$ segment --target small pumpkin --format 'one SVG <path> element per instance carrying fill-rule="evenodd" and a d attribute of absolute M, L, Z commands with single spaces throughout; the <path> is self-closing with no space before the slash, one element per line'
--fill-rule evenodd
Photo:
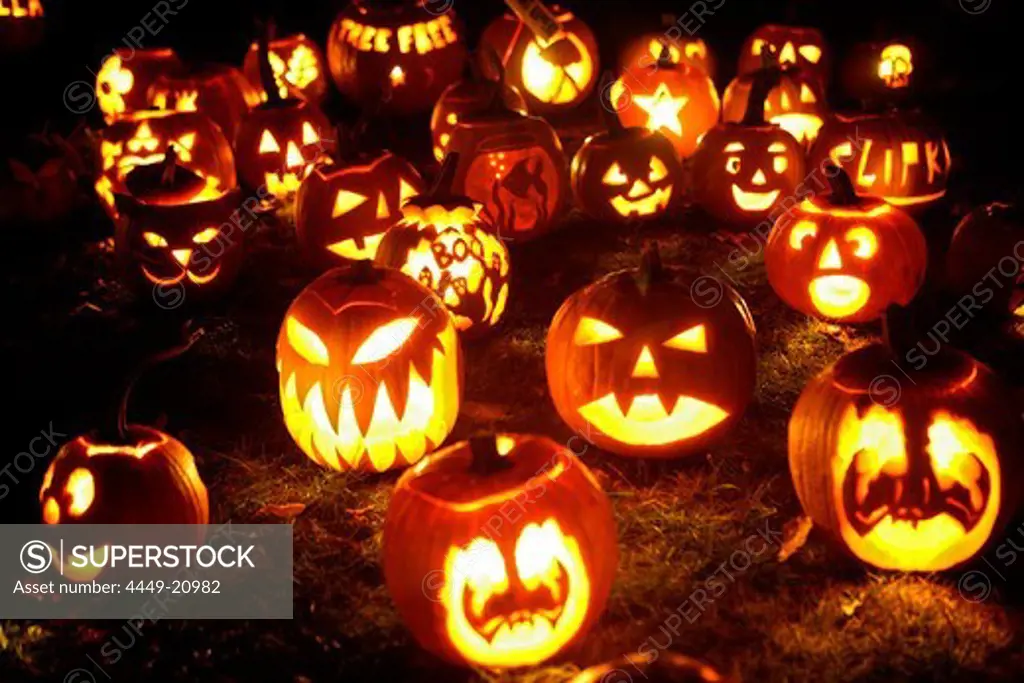
<path fill-rule="evenodd" d="M 104 59 L 96 76 L 95 92 L 96 100 L 106 122 L 110 124 L 118 119 L 149 108 L 149 91 L 154 82 L 162 76 L 180 73 L 185 68 L 177 55 L 171 48 L 118 48 Z"/>
<path fill-rule="evenodd" d="M 148 93 L 148 105 L 156 109 L 181 112 L 198 111 L 205 113 L 218 125 L 229 139 L 234 140 L 242 121 L 251 107 L 259 103 L 260 99 L 259 93 L 252 87 L 237 68 L 221 64 L 199 65 L 179 73 L 164 73 L 154 79 Z"/>
<path fill-rule="evenodd" d="M 969 301 L 998 318 L 1024 319 L 1024 277 L 1021 265 L 1024 261 L 1024 216 L 1017 205 L 994 202 L 975 209 L 966 215 L 956 226 L 946 257 L 946 278 L 949 288 L 959 297 L 970 297 Z"/>
<path fill-rule="evenodd" d="M 844 62 L 842 73 L 844 91 L 852 97 L 861 100 L 892 100 L 900 98 L 905 92 L 910 90 L 918 77 L 916 73 L 915 56 L 919 56 L 919 49 L 913 41 L 900 39 L 896 40 L 867 42 L 856 45 Z"/>
<path fill-rule="evenodd" d="M 878 569 L 931 572 L 952 569 L 979 556 L 1014 514 L 1018 490 L 1015 459 L 1019 456 L 1019 416 L 1006 388 L 990 369 L 968 355 L 947 347 L 907 378 L 894 379 L 894 365 L 902 370 L 908 342 L 916 343 L 916 335 L 901 331 L 891 315 L 887 320 L 887 344 L 872 344 L 847 354 L 809 383 L 795 406 L 789 427 L 789 462 L 794 485 L 806 514 L 859 561 Z M 879 377 L 894 380 L 880 386 Z"/>
<path fill-rule="evenodd" d="M 328 271 L 305 288 L 289 306 L 278 337 L 277 352 L 281 405 L 287 429 L 301 450 L 318 464 L 334 469 L 379 472 L 412 464 L 442 443 L 454 425 L 461 399 L 463 374 L 461 352 L 454 323 L 441 301 L 429 290 L 398 271 L 363 261 Z"/>
<path fill-rule="evenodd" d="M 565 447 L 541 436 L 501 434 L 457 443 L 431 455 L 401 476 L 389 502 L 383 533 L 383 567 L 386 586 L 409 630 L 422 647 L 455 663 L 485 667 L 533 666 L 560 654 L 582 637 L 600 614 L 608 598 L 617 563 L 616 528 L 609 501 L 588 468 Z"/>
<path fill-rule="evenodd" d="M 569 683 L 610 683 L 633 680 L 628 672 L 635 671 L 642 675 L 644 681 L 651 683 L 731 683 L 733 679 L 725 677 L 708 664 L 696 659 L 671 650 L 652 650 L 649 652 L 630 654 L 605 663 L 589 667 L 570 679 Z"/>
<path fill-rule="evenodd" d="M 809 27 L 775 24 L 766 24 L 759 27 L 745 40 L 740 52 L 737 72 L 741 75 L 751 73 L 762 67 L 765 53 L 772 55 L 774 61 L 781 67 L 794 67 L 811 75 L 823 89 L 829 81 L 831 62 L 828 46 L 821 31 L 817 29 Z"/>
<path fill-rule="evenodd" d="M 628 42 L 620 54 L 619 63 L 619 71 L 623 72 L 638 68 L 655 68 L 663 50 L 666 46 L 669 51 L 668 58 L 673 63 L 685 62 L 691 66 L 701 69 L 710 77 L 714 78 L 715 74 L 716 61 L 712 52 L 702 38 L 684 33 L 676 24 L 678 17 L 673 14 L 667 14 L 662 17 L 664 28 L 659 31 L 646 32 Z"/>
<path fill-rule="evenodd" d="M 791 134 L 800 142 L 810 146 L 816 138 L 827 111 L 827 103 L 824 91 L 813 77 L 794 68 L 780 69 L 776 66 L 768 66 L 769 70 L 778 75 L 776 84 L 761 100 L 763 104 L 764 116 L 769 122 L 778 125 Z M 724 121 L 741 121 L 745 116 L 759 72 L 754 72 L 736 77 L 726 89 L 723 100 L 722 117 Z"/>
<path fill-rule="evenodd" d="M 412 199 L 402 207 L 402 219 L 384 234 L 376 256 L 378 264 L 398 269 L 435 293 L 445 304 L 453 315 L 456 327 L 467 337 L 483 335 L 497 325 L 505 309 L 509 292 L 510 260 L 508 250 L 489 224 L 481 216 L 483 205 L 466 197 L 453 194 L 451 188 L 457 160 L 452 154 L 446 158 L 442 174 L 432 191 Z"/>
<path fill-rule="evenodd" d="M 797 140 L 780 126 L 766 122 L 764 102 L 781 76 L 779 71 L 761 70 L 757 75 L 747 99 L 746 113 L 739 123 L 724 122 L 716 126 L 703 137 L 693 161 L 693 200 L 710 214 L 720 220 L 735 226 L 752 227 L 775 215 L 783 200 L 794 196 L 806 173 L 803 150 Z"/>
<path fill-rule="evenodd" d="M 558 413 L 573 430 L 601 448 L 622 455 L 646 457 L 671 457 L 695 453 L 721 438 L 741 417 L 753 394 L 757 366 L 753 323 L 747 306 L 737 292 L 721 282 L 714 297 L 695 297 L 692 290 L 702 288 L 701 281 L 680 270 L 662 267 L 656 248 L 647 249 L 640 270 L 624 270 L 607 276 L 569 296 L 557 312 L 547 334 L 546 363 L 548 386 Z"/>
<path fill-rule="evenodd" d="M 846 172 L 829 164 L 825 173 L 832 193 L 805 199 L 778 217 L 765 248 L 765 262 L 769 284 L 784 302 L 807 315 L 843 323 L 860 323 L 876 319 L 892 304 L 906 304 L 913 298 L 924 280 L 927 263 L 927 246 L 923 234 L 910 216 L 878 199 L 856 195 Z"/>
<path fill-rule="evenodd" d="M 326 63 L 318 45 L 304 34 L 294 34 L 276 38 L 274 22 L 268 20 L 263 29 L 268 35 L 268 58 L 280 99 L 295 97 L 316 103 L 322 102 L 327 93 Z M 243 73 L 253 88 L 260 92 L 265 102 L 266 96 L 261 73 L 259 40 L 251 44 L 243 63 Z"/>

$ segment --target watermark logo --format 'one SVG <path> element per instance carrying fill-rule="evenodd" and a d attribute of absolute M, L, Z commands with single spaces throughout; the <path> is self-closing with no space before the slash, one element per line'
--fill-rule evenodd
<path fill-rule="evenodd" d="M 20 554 L 20 561 L 23 568 L 28 572 L 32 574 L 40 574 L 44 572 L 52 565 L 53 559 L 53 553 L 49 546 L 44 542 L 37 540 L 33 540 L 23 545 Z"/>
<path fill-rule="evenodd" d="M 964 11 L 969 14 L 975 15 L 983 13 L 988 10 L 992 3 L 992 0 L 959 0 L 959 4 Z"/>

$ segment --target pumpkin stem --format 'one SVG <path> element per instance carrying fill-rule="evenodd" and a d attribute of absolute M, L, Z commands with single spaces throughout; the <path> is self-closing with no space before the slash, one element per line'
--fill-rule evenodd
<path fill-rule="evenodd" d="M 651 285 L 663 279 L 665 275 L 665 270 L 661 258 L 657 242 L 653 241 L 648 241 L 644 246 L 637 278 L 638 286 L 642 292 L 646 292 Z"/>
<path fill-rule="evenodd" d="M 496 440 L 494 435 L 469 438 L 471 457 L 469 468 L 470 473 L 485 476 L 496 474 L 514 467 L 513 463 L 498 452 Z"/>
<path fill-rule="evenodd" d="M 258 41 L 258 59 L 261 84 L 267 96 L 267 102 L 272 104 L 281 102 L 282 100 L 269 58 L 270 52 L 270 43 L 273 39 L 276 31 L 276 26 L 273 19 L 268 19 L 262 23 Z"/>
<path fill-rule="evenodd" d="M 373 260 L 364 259 L 356 261 L 345 270 L 343 280 L 348 283 L 354 285 L 371 285 L 380 281 L 383 276 L 384 270 L 374 264 Z"/>
<path fill-rule="evenodd" d="M 851 206 L 859 204 L 862 200 L 857 195 L 849 175 L 839 166 L 830 160 L 823 165 L 823 170 L 830 187 L 830 203 L 837 206 Z"/>
<path fill-rule="evenodd" d="M 483 110 L 488 114 L 502 114 L 510 111 L 504 102 L 505 74 L 504 66 L 498 53 L 495 49 L 488 47 L 482 51 L 481 57 L 486 66 L 485 71 L 489 69 L 498 75 L 497 86 L 491 94 L 490 99 Z"/>
<path fill-rule="evenodd" d="M 133 389 L 143 374 L 151 367 L 182 355 L 192 347 L 205 332 L 204 328 L 197 328 L 189 333 L 185 341 L 179 345 L 156 353 L 142 361 L 130 377 L 123 393 L 118 412 L 117 425 L 119 436 L 124 441 L 128 441 L 128 428 L 127 413 L 129 400 Z M 191 321 L 185 323 L 184 330 L 188 331 Z"/>
<path fill-rule="evenodd" d="M 761 126 L 765 125 L 764 109 L 765 103 L 771 92 L 781 81 L 782 72 L 777 66 L 771 65 L 762 68 L 754 75 L 749 92 L 742 124 L 749 126 Z"/>
<path fill-rule="evenodd" d="M 460 156 L 458 152 L 447 152 L 443 160 L 440 172 L 434 184 L 427 195 L 433 199 L 442 198 L 447 198 L 453 196 L 453 189 L 455 178 Z"/>
<path fill-rule="evenodd" d="M 170 144 L 167 148 L 163 162 L 163 171 L 161 177 L 161 184 L 165 186 L 174 186 L 176 169 L 178 165 L 178 154 L 175 144 Z"/>
<path fill-rule="evenodd" d="M 659 40 L 661 47 L 657 61 L 657 66 L 659 69 L 670 68 L 674 67 L 671 56 L 671 45 L 665 40 Z"/>

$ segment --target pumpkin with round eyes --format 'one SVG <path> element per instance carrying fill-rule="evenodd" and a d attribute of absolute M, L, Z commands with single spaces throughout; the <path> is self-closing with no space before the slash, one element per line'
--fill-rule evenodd
<path fill-rule="evenodd" d="M 231 66 L 219 64 L 197 66 L 178 73 L 166 73 L 155 78 L 149 89 L 147 99 L 149 106 L 161 110 L 184 112 L 199 111 L 210 117 L 230 139 L 234 139 L 244 117 L 251 107 L 259 103 L 259 93 L 251 87 L 239 70 Z"/>
<path fill-rule="evenodd" d="M 302 451 L 318 464 L 338 470 L 354 469 L 378 472 L 414 463 L 444 440 L 454 425 L 462 394 L 462 359 L 455 326 L 443 303 L 429 290 L 398 271 L 363 261 L 329 271 L 304 288 L 288 309 L 276 344 L 282 410 L 287 429 Z"/>
<path fill-rule="evenodd" d="M 170 48 L 127 49 L 119 47 L 104 59 L 96 75 L 95 94 L 97 103 L 108 125 L 121 118 L 149 108 L 149 89 L 160 76 L 179 74 L 184 67 L 176 53 Z"/>
<path fill-rule="evenodd" d="M 207 524 L 209 520 L 207 491 L 199 475 L 192 455 L 183 444 L 167 434 L 148 427 L 133 425 L 127 428 L 124 443 L 105 443 L 82 435 L 63 445 L 45 473 L 39 495 L 43 521 L 49 524 Z"/>
<path fill-rule="evenodd" d="M 645 33 L 630 41 L 622 51 L 619 59 L 620 73 L 638 68 L 655 68 L 663 49 L 668 48 L 668 57 L 671 63 L 685 62 L 689 65 L 702 70 L 711 78 L 715 76 L 715 61 L 714 56 L 703 39 L 683 33 L 677 29 L 673 30 L 677 17 L 673 15 L 664 15 L 667 23 L 665 30 Z M 669 35 L 677 32 L 681 35 Z"/>
<path fill-rule="evenodd" d="M 753 320 L 743 299 L 726 284 L 702 299 L 715 299 L 712 306 L 698 301 L 691 291 L 702 287 L 701 281 L 680 270 L 661 267 L 656 248 L 647 251 L 640 269 L 611 274 L 570 296 L 555 315 L 547 336 L 546 363 L 548 385 L 555 405 L 563 420 L 575 431 L 599 447 L 618 454 L 645 457 L 672 457 L 698 452 L 724 435 L 741 417 L 754 391 L 756 364 Z"/>
<path fill-rule="evenodd" d="M 500 434 L 457 443 L 427 457 L 401 477 L 391 497 L 383 533 L 383 569 L 387 588 L 411 633 L 424 648 L 455 663 L 486 667 L 533 666 L 558 655 L 580 639 L 599 616 L 608 598 L 617 563 L 616 527 L 609 501 L 586 466 L 565 447 L 543 436 Z"/>
<path fill-rule="evenodd" d="M 800 142 L 809 146 L 816 138 L 828 108 L 824 92 L 816 80 L 801 71 L 791 68 L 779 71 L 777 66 L 766 67 L 779 74 L 777 82 L 765 97 L 759 98 L 763 103 L 764 116 L 769 122 L 779 126 L 791 134 Z M 753 72 L 735 78 L 726 89 L 723 99 L 722 117 L 724 121 L 742 121 L 748 108 L 759 72 Z"/>
<path fill-rule="evenodd" d="M 890 204 L 909 210 L 926 207 L 945 196 L 951 162 L 950 152 L 943 133 L 919 113 L 893 110 L 880 113 L 872 113 L 847 116 L 837 114 L 827 118 L 809 155 L 808 164 L 813 167 L 830 160 L 845 169 L 852 177 L 858 193 L 880 197 Z"/>
<path fill-rule="evenodd" d="M 748 37 L 741 48 L 737 72 L 741 75 L 753 72 L 762 67 L 765 53 L 771 55 L 774 62 L 783 67 L 795 67 L 811 75 L 823 89 L 828 82 L 830 71 L 830 55 L 823 34 L 815 28 L 770 24 L 766 24 L 759 27 Z"/>
<path fill-rule="evenodd" d="M 991 313 L 996 319 L 1010 317 L 1016 321 L 1024 320 L 1024 272 L 1019 265 L 1024 259 L 1024 216 L 1018 206 L 1000 202 L 994 202 L 974 209 L 957 224 L 947 253 L 945 275 L 949 289 L 960 296 L 973 296 L 975 286 L 984 281 L 996 277 L 1000 287 L 986 287 L 990 291 L 991 301 L 984 303 L 984 313 Z"/>
<path fill-rule="evenodd" d="M 1019 414 L 1008 397 L 1011 391 L 982 363 L 948 346 L 898 386 L 877 384 L 878 377 L 892 377 L 893 365 L 903 368 L 907 349 L 913 350 L 920 335 L 907 339 L 906 331 L 893 334 L 892 315 L 887 320 L 887 344 L 875 344 L 850 352 L 808 384 L 795 406 L 789 427 L 789 463 L 795 487 L 805 512 L 857 559 L 876 568 L 906 571 L 942 571 L 962 565 L 981 554 L 1015 512 L 1018 490 Z"/>
<path fill-rule="evenodd" d="M 280 99 L 286 99 L 290 96 L 317 103 L 323 100 L 327 92 L 326 63 L 318 45 L 304 34 L 296 34 L 275 38 L 275 26 L 271 20 L 263 26 L 268 35 L 268 57 Z M 246 54 L 243 64 L 243 73 L 253 88 L 262 94 L 265 102 L 266 98 L 261 75 L 259 41 L 254 41 Z"/>
<path fill-rule="evenodd" d="M 654 658 L 638 653 L 624 656 L 606 663 L 589 667 L 570 679 L 569 683 L 610 683 L 615 680 L 620 680 L 616 673 L 634 670 L 642 674 L 644 681 L 651 683 L 732 683 L 734 679 L 725 677 L 709 665 L 701 661 L 671 650 L 661 650 L 656 653 Z"/>
<path fill-rule="evenodd" d="M 693 197 L 696 203 L 714 217 L 735 226 L 752 227 L 773 216 L 783 201 L 794 194 L 806 175 L 803 150 L 797 140 L 783 128 L 765 121 L 765 109 L 761 104 L 776 82 L 777 72 L 760 71 L 748 99 L 746 112 L 741 122 L 719 124 L 705 135 L 694 157 L 694 180 Z"/>
<path fill-rule="evenodd" d="M 846 173 L 831 164 L 825 172 L 831 186 L 831 194 L 806 199 L 780 216 L 773 227 L 765 248 L 765 263 L 769 282 L 783 302 L 808 315 L 842 323 L 860 323 L 877 319 L 891 303 L 906 304 L 913 298 L 924 279 L 927 263 L 927 244 L 915 221 L 898 209 L 875 198 L 856 196 Z"/>

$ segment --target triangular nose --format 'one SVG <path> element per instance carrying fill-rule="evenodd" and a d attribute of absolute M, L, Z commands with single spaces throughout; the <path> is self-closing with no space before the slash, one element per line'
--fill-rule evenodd
<path fill-rule="evenodd" d="M 176 249 L 171 252 L 174 258 L 181 266 L 186 267 L 188 265 L 192 251 L 191 249 Z"/>
<path fill-rule="evenodd" d="M 842 259 L 835 239 L 830 239 L 822 253 L 818 265 L 821 270 L 836 270 L 842 268 Z"/>
<path fill-rule="evenodd" d="M 379 219 L 389 218 L 390 212 L 385 195 L 382 191 L 379 195 L 376 216 Z"/>
<path fill-rule="evenodd" d="M 634 182 L 629 191 L 627 196 L 630 198 L 634 198 L 648 194 L 651 190 L 650 186 L 641 180 L 639 179 Z"/>
<path fill-rule="evenodd" d="M 632 374 L 633 378 L 658 378 L 659 376 L 652 353 L 646 344 L 642 349 L 635 364 Z"/>
<path fill-rule="evenodd" d="M 796 63 L 796 58 L 794 46 L 791 42 L 786 42 L 780 54 L 779 59 L 779 64 Z"/>
<path fill-rule="evenodd" d="M 760 186 L 766 184 L 767 180 L 765 175 L 763 171 L 759 168 L 755 173 L 752 179 L 753 184 Z"/>
<path fill-rule="evenodd" d="M 302 155 L 294 142 L 289 141 L 287 146 L 286 157 L 286 168 L 291 169 L 297 168 L 303 165 L 304 161 Z"/>

